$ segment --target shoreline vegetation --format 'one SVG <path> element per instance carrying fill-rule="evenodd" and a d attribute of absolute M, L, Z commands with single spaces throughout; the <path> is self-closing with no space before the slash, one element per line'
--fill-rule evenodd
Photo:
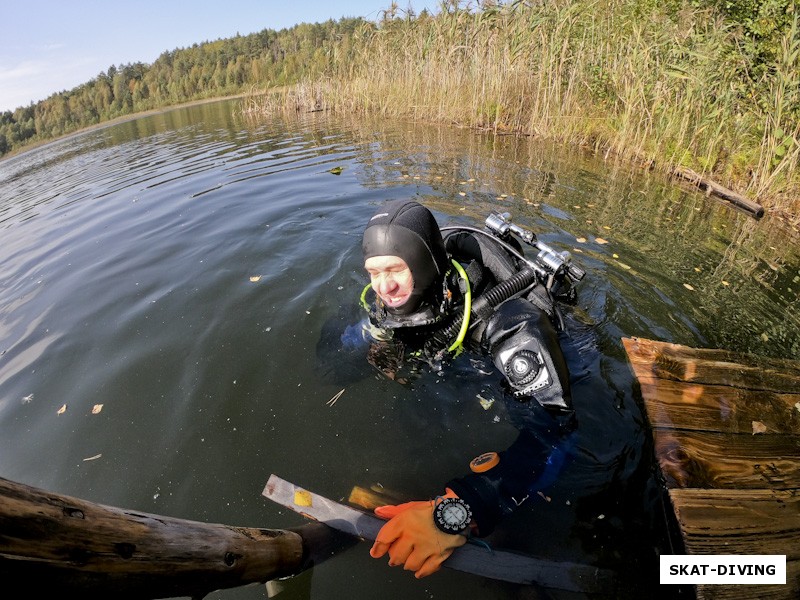
<path fill-rule="evenodd" d="M 162 55 L 151 67 L 126 65 L 73 91 L 55 95 L 31 109 L 38 140 L 51 139 L 69 131 L 63 126 L 48 137 L 43 103 L 70 105 L 81 90 L 87 96 L 101 88 L 111 94 L 113 111 L 162 108 L 188 100 L 245 93 L 241 112 L 254 118 L 280 111 L 325 111 L 350 115 L 372 115 L 459 126 L 498 134 L 533 136 L 582 147 L 604 156 L 626 160 L 667 176 L 687 169 L 765 207 L 796 228 L 800 220 L 800 20 L 790 0 L 770 2 L 774 14 L 765 14 L 767 3 L 665 0 L 557 0 L 466 3 L 458 0 L 443 0 L 434 14 L 389 6 L 377 22 L 347 19 L 209 42 Z M 759 4 L 758 20 L 729 9 Z"/>

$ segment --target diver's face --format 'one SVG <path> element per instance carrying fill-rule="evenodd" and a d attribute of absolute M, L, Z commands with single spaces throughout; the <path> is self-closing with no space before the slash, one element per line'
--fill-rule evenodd
<path fill-rule="evenodd" d="M 407 264 L 402 258 L 395 256 L 375 256 L 365 260 L 364 266 L 371 279 L 371 286 L 387 307 L 392 308 L 400 307 L 407 302 L 413 290 L 414 285 L 413 276 Z"/>

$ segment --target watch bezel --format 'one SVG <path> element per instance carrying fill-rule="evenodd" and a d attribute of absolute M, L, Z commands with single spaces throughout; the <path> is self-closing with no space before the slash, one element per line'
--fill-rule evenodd
<path fill-rule="evenodd" d="M 467 530 L 472 520 L 472 514 L 471 507 L 463 499 L 457 498 L 444 498 L 435 507 L 433 515 L 434 522 L 437 528 L 444 533 L 457 535 L 462 533 Z M 453 504 L 461 505 L 466 510 L 466 517 L 459 527 L 447 523 L 443 516 L 444 509 Z"/>

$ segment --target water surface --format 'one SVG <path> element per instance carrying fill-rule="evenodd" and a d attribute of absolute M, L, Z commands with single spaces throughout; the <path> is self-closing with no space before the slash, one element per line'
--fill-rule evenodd
<path fill-rule="evenodd" d="M 333 499 L 346 498 L 353 486 L 379 484 L 413 498 L 431 497 L 477 453 L 505 448 L 517 435 L 498 400 L 486 410 L 479 399 L 499 400 L 498 379 L 476 357 L 462 356 L 442 376 L 427 372 L 406 386 L 381 377 L 359 355 L 337 353 L 341 329 L 361 316 L 355 303 L 367 279 L 361 267 L 360 240 L 364 225 L 379 203 L 389 198 L 414 198 L 432 209 L 440 223 L 480 225 L 491 211 L 502 210 L 558 250 L 568 250 L 588 273 L 579 287 L 579 303 L 566 313 L 570 337 L 565 346 L 580 425 L 575 457 L 549 491 L 492 536 L 491 544 L 555 560 L 570 560 L 614 569 L 627 581 L 630 597 L 665 593 L 657 584 L 657 554 L 673 551 L 641 401 L 620 340 L 631 336 L 794 359 L 798 353 L 800 271 L 796 240 L 768 215 L 759 222 L 721 202 L 569 148 L 451 129 L 386 122 L 352 122 L 319 115 L 248 122 L 237 115 L 238 103 L 227 101 L 166 112 L 75 136 L 0 162 L 0 477 L 99 503 L 181 518 L 251 527 L 277 528 L 299 526 L 303 519 L 260 496 L 271 472 Z M 530 598 L 532 590 L 449 571 L 421 580 L 368 556 L 368 544 L 361 544 L 286 585 L 280 598 Z M 214 599 L 265 598 L 263 585 L 215 592 Z"/>

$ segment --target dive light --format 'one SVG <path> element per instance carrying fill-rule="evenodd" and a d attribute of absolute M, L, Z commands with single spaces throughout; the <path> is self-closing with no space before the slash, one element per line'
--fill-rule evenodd
<path fill-rule="evenodd" d="M 527 244 L 537 249 L 538 253 L 535 260 L 537 265 L 545 270 L 549 274 L 554 276 L 565 271 L 574 281 L 579 281 L 585 276 L 586 272 L 572 262 L 570 253 L 566 251 L 559 252 L 537 239 L 534 233 L 517 225 L 512 222 L 510 213 L 492 213 L 486 218 L 485 225 L 493 233 L 502 239 L 506 239 L 511 232 Z"/>

